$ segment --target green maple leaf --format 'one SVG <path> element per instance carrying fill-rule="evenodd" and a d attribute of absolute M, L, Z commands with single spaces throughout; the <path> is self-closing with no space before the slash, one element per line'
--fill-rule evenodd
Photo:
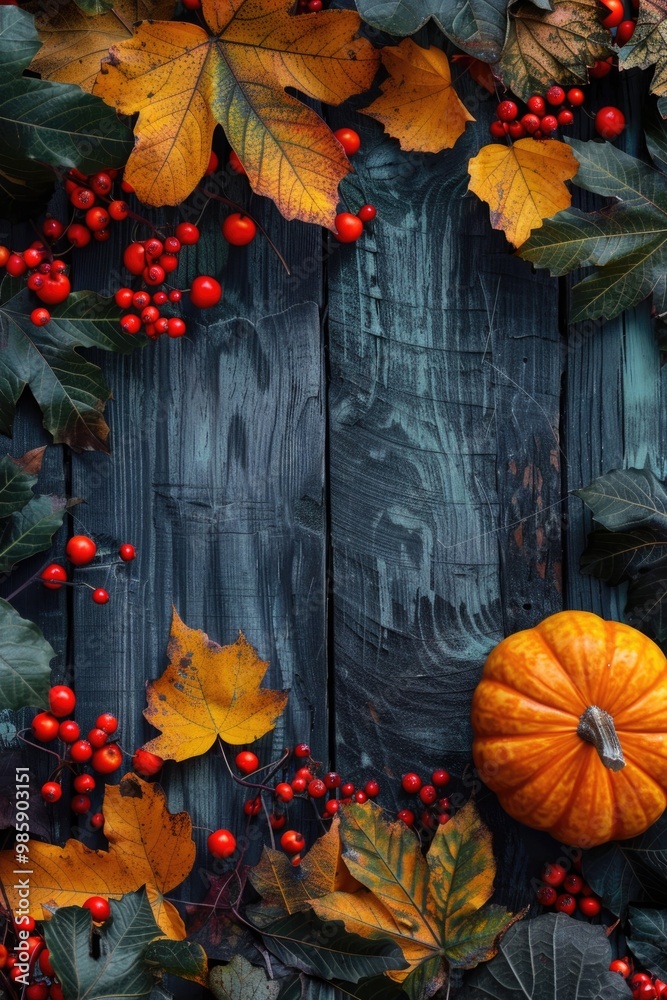
<path fill-rule="evenodd" d="M 0 433 L 10 435 L 15 407 L 25 387 L 29 386 L 43 413 L 45 427 L 53 435 L 55 443 L 66 443 L 75 450 L 94 450 L 109 451 L 107 441 L 109 430 L 103 415 L 105 404 L 110 395 L 99 368 L 82 357 L 76 349 L 80 347 L 94 347 L 128 354 L 146 341 L 123 333 L 119 325 L 120 311 L 113 299 L 107 299 L 91 292 L 76 292 L 52 311 L 50 323 L 38 328 L 29 319 L 33 305 L 28 290 L 23 290 L 0 306 Z"/>
<path fill-rule="evenodd" d="M 573 287 L 571 322 L 602 317 L 609 319 L 638 303 L 652 293 L 658 315 L 667 314 L 667 175 L 657 164 L 662 164 L 658 147 L 648 139 L 657 166 L 646 164 L 609 144 L 568 139 L 581 167 L 572 182 L 581 188 L 615 200 L 607 208 L 588 213 L 571 208 L 558 213 L 532 234 L 518 252 L 536 266 L 549 268 L 551 274 L 560 276 L 582 266 L 597 266 L 597 271 Z"/>

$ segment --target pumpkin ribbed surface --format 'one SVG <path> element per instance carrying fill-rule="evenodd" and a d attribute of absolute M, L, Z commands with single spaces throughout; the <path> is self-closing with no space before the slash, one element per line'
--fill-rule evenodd
<path fill-rule="evenodd" d="M 494 648 L 488 658 L 472 702 L 473 756 L 481 778 L 497 795 L 506 812 L 531 827 L 547 830 L 561 842 L 583 848 L 640 834 L 660 816 L 667 804 L 667 660 L 656 644 L 643 634 L 624 624 L 604 620 L 589 612 L 567 611 L 549 617 L 534 628 L 511 635 Z M 604 765 L 596 747 L 578 733 L 581 717 L 594 705 L 612 718 L 625 763 L 618 771 Z"/>

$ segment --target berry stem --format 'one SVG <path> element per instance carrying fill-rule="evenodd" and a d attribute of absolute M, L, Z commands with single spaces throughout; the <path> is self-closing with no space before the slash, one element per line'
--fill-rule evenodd
<path fill-rule="evenodd" d="M 57 752 L 50 750 L 42 744 L 35 743 L 25 737 L 23 734 L 29 731 L 27 728 L 17 733 L 19 739 L 36 749 L 51 754 L 56 757 L 59 763 L 59 766 L 63 764 L 62 758 L 60 756 Z M 60 769 L 56 768 L 56 772 Z"/>
<path fill-rule="evenodd" d="M 626 764 L 620 742 L 614 726 L 612 715 L 594 705 L 588 707 L 581 717 L 577 729 L 577 733 L 581 739 L 592 744 L 597 751 L 602 762 L 606 767 L 615 772 L 620 771 Z"/>
<path fill-rule="evenodd" d="M 238 777 L 233 771 L 226 753 L 223 741 L 218 736 L 218 742 L 220 750 L 230 775 L 235 782 L 245 787 L 261 790 L 274 793 L 274 788 L 268 785 L 252 781 Z M 265 781 L 269 781 L 283 765 L 290 755 L 289 749 L 283 755 L 280 760 L 271 765 L 265 765 L 271 768 L 265 777 Z M 257 770 L 264 770 L 263 767 Z"/>
<path fill-rule="evenodd" d="M 284 268 L 288 276 L 291 276 L 291 271 L 286 261 L 264 228 L 254 216 L 241 206 L 229 199 L 204 189 L 199 188 L 207 198 L 218 201 L 236 209 L 240 213 L 249 217 L 255 224 L 262 233 L 269 245 L 280 261 Z"/>
<path fill-rule="evenodd" d="M 42 572 L 51 564 L 52 560 L 50 559 L 41 566 L 39 570 L 38 570 L 20 586 L 4 599 L 8 602 L 10 602 L 24 590 L 33 583 L 40 579 Z"/>

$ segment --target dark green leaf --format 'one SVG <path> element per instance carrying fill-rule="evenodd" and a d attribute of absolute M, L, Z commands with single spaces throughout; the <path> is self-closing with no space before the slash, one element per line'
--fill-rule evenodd
<path fill-rule="evenodd" d="M 627 940 L 628 946 L 641 966 L 649 969 L 651 973 L 664 981 L 667 977 L 667 911 L 654 909 L 630 907 L 629 911 L 630 933 Z"/>
<path fill-rule="evenodd" d="M 414 33 L 431 18 L 458 47 L 473 56 L 487 62 L 494 62 L 499 59 L 505 41 L 508 0 L 469 0 L 465 3 L 460 3 L 455 0 L 355 0 L 362 19 L 377 28 L 396 36 L 406 36 Z"/>
<path fill-rule="evenodd" d="M 185 940 L 176 941 L 165 938 L 158 938 L 149 943 L 144 953 L 144 959 L 148 965 L 160 973 L 165 972 L 189 980 L 205 983 L 207 976 L 207 959 L 205 951 L 200 944 Z"/>
<path fill-rule="evenodd" d="M 37 476 L 25 471 L 18 462 L 6 455 L 0 457 L 0 519 L 8 518 L 12 513 L 20 510 L 28 503 L 33 496 L 32 487 L 37 483 Z"/>
<path fill-rule="evenodd" d="M 667 637 L 667 491 L 664 484 L 648 470 L 629 469 L 614 471 L 600 478 L 584 489 L 575 492 L 592 510 L 594 519 L 604 527 L 589 534 L 588 546 L 581 559 L 581 571 L 598 577 L 613 585 L 629 581 L 625 618 L 627 622 L 661 641 Z"/>
<path fill-rule="evenodd" d="M 104 167 L 123 165 L 132 149 L 131 131 L 104 102 L 75 86 L 21 76 L 40 46 L 32 15 L 16 6 L 2 6 L 0 10 L 0 127 L 3 139 L 0 149 L 0 187 L 7 197 L 28 201 L 47 192 L 54 175 L 47 167 L 77 167 L 87 174 Z"/>
<path fill-rule="evenodd" d="M 640 836 L 624 841 L 605 844 L 587 851 L 584 856 L 584 873 L 587 880 L 612 913 L 624 917 L 629 904 L 645 902 L 667 906 L 667 813 Z"/>
<path fill-rule="evenodd" d="M 8 602 L 0 598 L 0 709 L 15 709 L 26 707 L 46 708 L 48 704 L 47 692 L 50 686 L 50 662 L 56 654 L 35 624 L 22 618 Z"/>
<path fill-rule="evenodd" d="M 667 311 L 667 175 L 607 143 L 589 142 L 568 139 L 581 166 L 572 183 L 584 189 L 617 200 L 611 206 L 600 211 L 587 213 L 572 208 L 558 213 L 532 234 L 518 253 L 539 267 L 548 267 L 552 275 L 562 275 L 582 266 L 596 266 L 598 270 L 573 287 L 571 322 L 602 317 L 609 319 L 635 305 L 652 293 L 657 314 L 662 315 Z"/>
<path fill-rule="evenodd" d="M 209 988 L 217 1000 L 276 1000 L 281 990 L 281 982 L 277 980 L 269 980 L 264 969 L 260 967 L 254 966 L 241 956 L 237 955 L 226 966 L 217 966 L 211 970 L 209 981 Z"/>
<path fill-rule="evenodd" d="M 53 435 L 56 442 L 69 444 L 74 450 L 99 450 L 107 452 L 108 428 L 103 417 L 104 406 L 110 395 L 99 368 L 81 357 L 76 351 L 76 347 L 97 347 L 110 351 L 128 353 L 145 341 L 122 333 L 119 326 L 120 311 L 112 298 L 107 299 L 90 292 L 78 292 L 70 295 L 67 301 L 52 310 L 52 320 L 44 327 L 35 327 L 28 318 L 32 307 L 29 293 L 26 289 L 0 307 L 0 433 L 10 434 L 15 405 L 26 385 L 30 387 L 44 414 L 44 425 Z"/>
<path fill-rule="evenodd" d="M 20 511 L 14 514 L 0 532 L 0 574 L 7 574 L 15 564 L 49 548 L 54 534 L 60 528 L 69 505 L 66 499 L 50 496 L 36 496 Z"/>
<path fill-rule="evenodd" d="M 278 1000 L 348 1000 L 352 998 L 359 1000 L 407 1000 L 408 996 L 399 985 L 385 976 L 378 976 L 353 984 L 339 981 L 329 982 L 302 974 L 284 984 Z"/>
<path fill-rule="evenodd" d="M 160 933 L 147 899 L 145 889 L 127 894 L 118 901 L 110 900 L 112 916 L 100 930 L 98 959 L 91 955 L 90 943 L 92 920 L 90 912 L 80 907 L 66 907 L 58 909 L 50 920 L 44 923 L 44 933 L 52 964 L 61 982 L 66 1000 L 122 1000 L 149 996 L 154 984 L 154 978 L 142 955 L 148 943 Z"/>
<path fill-rule="evenodd" d="M 584 84 L 588 82 L 587 67 L 592 66 L 595 60 L 609 55 L 609 32 L 600 25 L 598 0 L 553 0 L 552 9 L 545 5 L 523 2 L 511 7 L 507 40 L 497 67 L 506 86 L 525 100 L 533 93 L 540 93 L 551 84 Z"/>
<path fill-rule="evenodd" d="M 629 987 L 622 977 L 608 969 L 612 956 L 611 948 L 603 927 L 576 921 L 563 914 L 548 914 L 515 924 L 502 939 L 499 954 L 489 962 L 476 968 L 468 980 L 470 988 L 466 995 L 470 1000 L 487 997 L 503 1000 L 611 1000 L 631 997 Z"/>
<path fill-rule="evenodd" d="M 388 939 L 365 939 L 346 931 L 341 921 L 321 921 L 311 911 L 307 910 L 283 917 L 262 928 L 262 932 L 266 947 L 286 965 L 325 979 L 339 979 L 356 983 L 362 979 L 381 974 L 390 969 L 406 968 L 400 947 Z"/>

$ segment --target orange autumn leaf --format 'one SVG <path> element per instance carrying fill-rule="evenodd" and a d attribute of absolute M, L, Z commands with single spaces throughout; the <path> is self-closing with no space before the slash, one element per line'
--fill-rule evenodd
<path fill-rule="evenodd" d="M 232 745 L 252 743 L 273 729 L 287 702 L 288 692 L 260 688 L 269 663 L 261 660 L 241 632 L 235 643 L 221 647 L 209 639 L 205 632 L 187 627 L 174 610 L 170 638 L 167 651 L 170 663 L 160 678 L 148 685 L 147 696 L 148 705 L 143 716 L 162 733 L 147 743 L 145 749 L 163 758 L 181 761 L 205 753 L 218 737 Z"/>
<path fill-rule="evenodd" d="M 128 25 L 145 18 L 161 19 L 170 17 L 174 7 L 174 0 L 116 0 L 113 10 L 91 16 L 82 11 L 74 0 L 54 9 L 45 7 L 41 0 L 32 0 L 24 7 L 35 15 L 35 23 L 42 45 L 29 67 L 44 79 L 76 85 L 91 93 L 99 72 L 102 59 L 106 58 L 111 47 L 131 37 L 133 33 Z"/>
<path fill-rule="evenodd" d="M 134 37 L 112 47 L 93 92 L 124 114 L 140 113 L 135 126 L 135 145 L 124 174 L 142 201 L 150 205 L 179 204 L 189 195 L 203 175 L 209 160 L 214 126 L 219 123 L 244 166 L 253 191 L 272 198 L 284 216 L 334 228 L 339 181 L 352 169 L 342 148 L 322 119 L 311 109 L 285 91 L 288 86 L 311 98 L 336 105 L 369 87 L 379 64 L 379 56 L 368 40 L 356 36 L 361 22 L 357 12 L 337 10 L 293 16 L 291 0 L 203 0 L 201 14 L 208 29 L 186 22 L 144 21 L 136 27 Z"/>
<path fill-rule="evenodd" d="M 176 908 L 163 897 L 175 888 L 189 875 L 195 860 L 196 848 L 193 840 L 191 819 L 187 812 L 172 814 L 168 811 L 165 795 L 159 785 L 146 783 L 134 774 L 126 774 L 118 785 L 106 786 L 103 807 L 105 820 L 104 833 L 109 843 L 109 851 L 90 849 L 72 838 L 62 847 L 35 841 L 29 843 L 30 874 L 29 879 L 31 913 L 41 919 L 40 908 L 80 905 L 93 894 L 116 899 L 145 885 L 156 922 L 167 937 L 180 940 L 185 937 L 184 924 Z M 13 910 L 19 904 L 17 877 L 12 874 L 16 866 L 14 850 L 0 851 L 0 879 L 5 887 Z M 48 909 L 43 909 L 44 918 L 48 918 Z"/>
<path fill-rule="evenodd" d="M 314 899 L 339 890 L 353 893 L 361 884 L 351 876 L 341 858 L 340 821 L 335 817 L 328 832 L 317 840 L 296 868 L 284 852 L 265 847 L 258 863 L 249 873 L 250 882 L 266 903 L 280 906 L 289 914 L 305 907 Z"/>
<path fill-rule="evenodd" d="M 470 189 L 481 199 L 489 204 L 492 228 L 504 230 L 507 239 L 517 248 L 527 240 L 532 230 L 542 226 L 543 221 L 571 205 L 571 194 L 564 182 L 573 178 L 577 173 L 579 165 L 570 147 L 565 143 L 554 140 L 536 140 L 526 137 L 509 145 L 496 143 L 485 146 L 469 161 Z"/>
<path fill-rule="evenodd" d="M 434 47 L 424 49 L 415 44 L 409 37 L 395 47 L 386 47 L 381 50 L 382 63 L 391 75 L 381 86 L 382 95 L 362 112 L 381 122 L 389 134 L 398 139 L 402 149 L 424 152 L 438 152 L 452 147 L 465 129 L 466 123 L 474 120 L 453 87 L 448 59 L 443 51 Z"/>

